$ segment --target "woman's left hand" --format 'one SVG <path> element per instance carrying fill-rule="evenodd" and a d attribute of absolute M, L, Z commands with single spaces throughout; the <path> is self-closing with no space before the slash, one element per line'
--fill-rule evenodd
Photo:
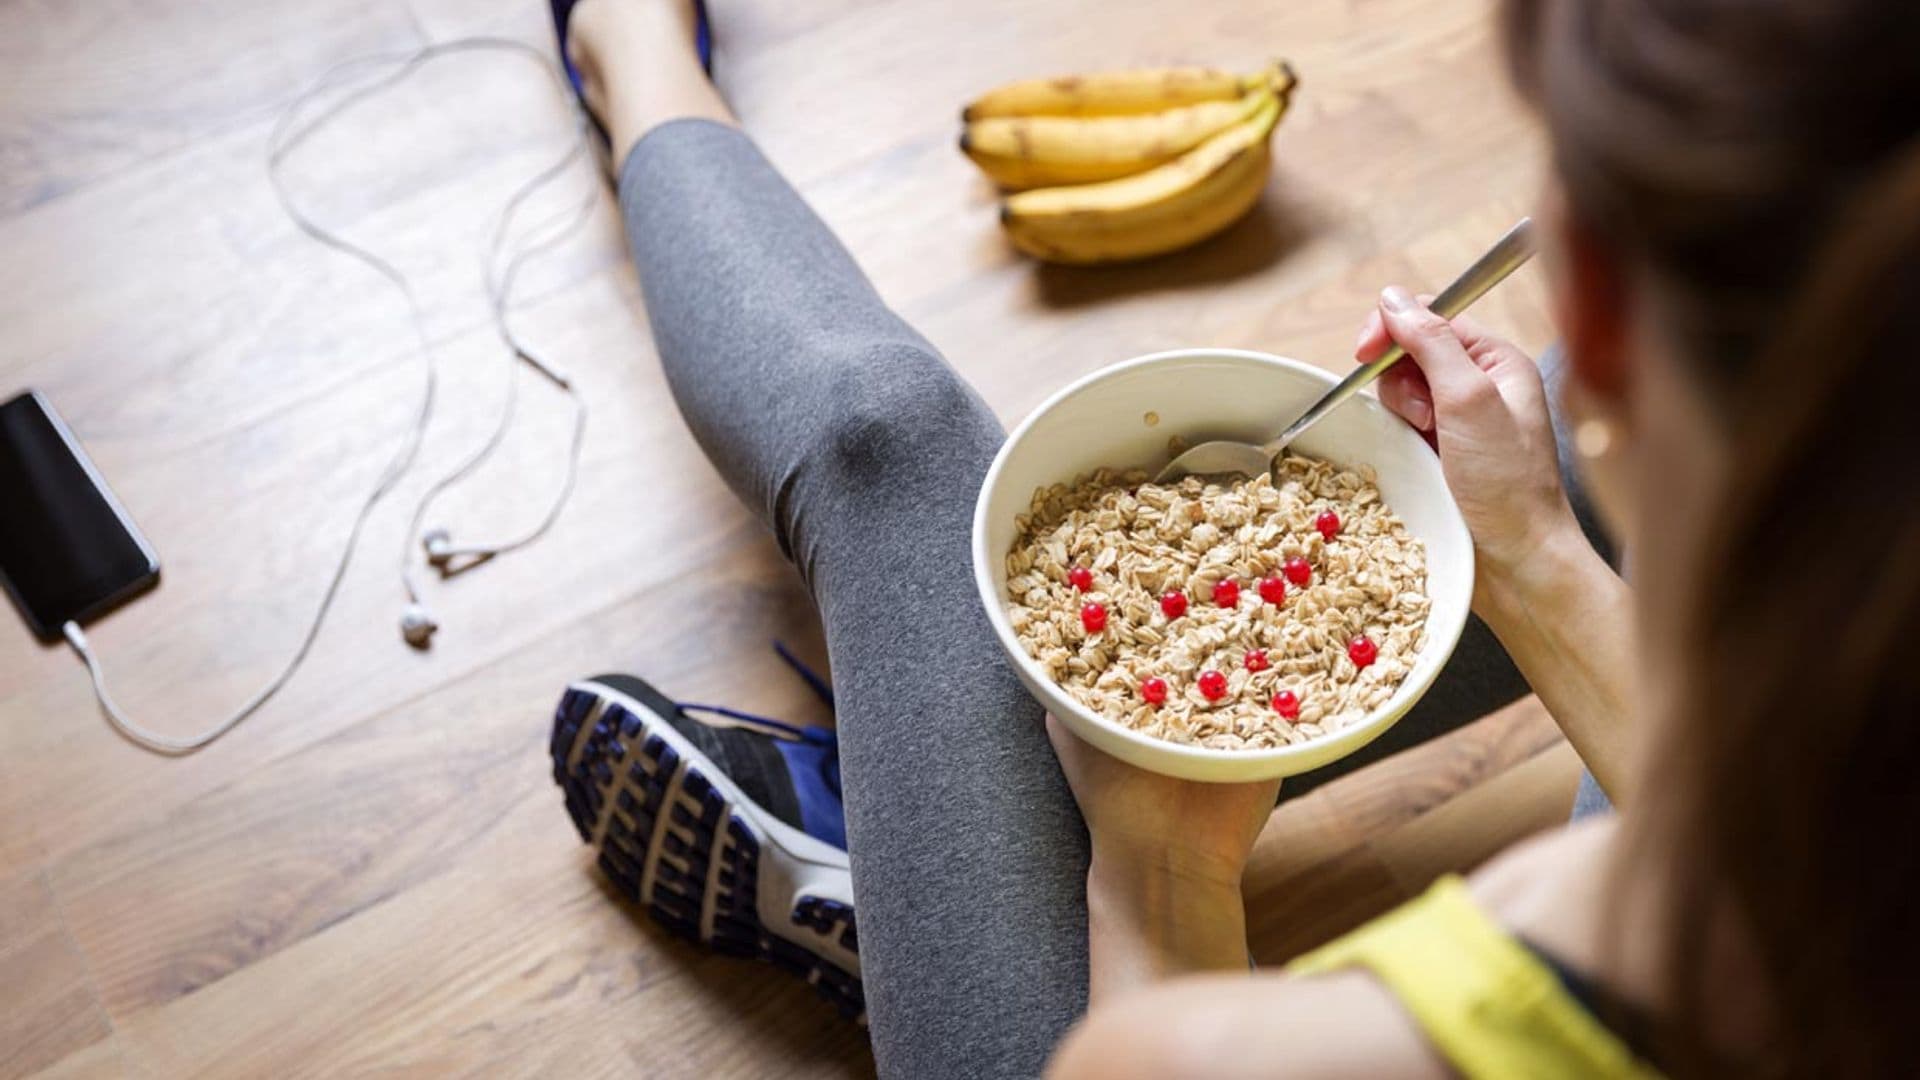
<path fill-rule="evenodd" d="M 1050 714 L 1046 720 L 1049 736 L 1090 832 L 1095 863 L 1116 869 L 1161 873 L 1176 879 L 1238 886 L 1242 870 L 1258 835 L 1273 810 L 1281 781 L 1217 783 L 1184 780 L 1157 774 L 1126 763 L 1081 740 Z"/>
<path fill-rule="evenodd" d="M 1173 779 L 1129 765 L 1082 741 L 1051 715 L 1047 718 L 1049 736 L 1090 831 L 1092 852 L 1087 885 L 1091 997 L 1096 1001 L 1112 998 L 1129 989 L 1182 973 L 1247 969 L 1248 959 L 1241 880 L 1250 851 L 1276 800 L 1280 781 L 1222 784 Z"/>

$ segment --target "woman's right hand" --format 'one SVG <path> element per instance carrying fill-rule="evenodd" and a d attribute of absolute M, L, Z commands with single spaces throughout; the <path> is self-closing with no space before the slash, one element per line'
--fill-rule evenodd
<path fill-rule="evenodd" d="M 1521 350 L 1463 317 L 1448 322 L 1399 286 L 1385 288 L 1355 347 L 1360 363 L 1378 358 L 1394 342 L 1405 348 L 1410 361 L 1395 365 L 1377 382 L 1380 400 L 1424 434 L 1438 451 L 1446 478 L 1474 539 L 1478 561 L 1475 607 L 1483 611 L 1488 589 L 1510 583 L 1528 558 L 1561 530 L 1578 530 L 1561 481 L 1543 381 L 1535 362 Z"/>

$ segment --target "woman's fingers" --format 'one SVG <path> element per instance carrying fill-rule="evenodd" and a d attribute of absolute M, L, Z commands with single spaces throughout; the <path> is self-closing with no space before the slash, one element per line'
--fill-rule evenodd
<path fill-rule="evenodd" d="M 1384 323 L 1377 308 L 1368 312 L 1356 341 L 1354 353 L 1355 359 L 1361 363 L 1368 363 L 1382 355 L 1391 346 L 1391 339 L 1387 333 Z"/>
<path fill-rule="evenodd" d="M 1401 364 L 1382 375 L 1378 383 L 1378 395 L 1383 404 L 1404 419 L 1417 430 L 1427 432 L 1432 430 L 1434 420 L 1431 393 L 1419 368 L 1413 364 Z"/>
<path fill-rule="evenodd" d="M 1431 393 L 1417 364 L 1403 363 L 1394 366 L 1381 376 L 1376 390 L 1381 402 L 1420 432 L 1432 432 L 1434 420 Z M 1357 362 L 1368 363 L 1382 356 L 1394 342 L 1377 307 L 1367 314 L 1356 342 L 1355 357 Z"/>
<path fill-rule="evenodd" d="M 1489 375 L 1502 395 L 1516 411 L 1525 416 L 1546 415 L 1546 398 L 1543 380 L 1538 366 L 1532 357 L 1511 342 L 1488 331 L 1475 320 L 1462 316 L 1452 320 L 1453 327 L 1472 360 Z"/>
<path fill-rule="evenodd" d="M 1384 322 L 1377 308 L 1368 312 L 1355 344 L 1355 359 L 1361 363 L 1368 363 L 1382 356 L 1393 342 L 1386 329 Z M 1429 305 L 1434 298 L 1433 294 L 1423 294 L 1418 298 L 1421 305 Z"/>
<path fill-rule="evenodd" d="M 1422 305 L 1406 289 L 1392 285 L 1382 292 L 1377 311 L 1388 336 L 1404 347 L 1425 378 L 1436 413 L 1471 411 L 1486 401 L 1489 394 L 1498 395 L 1488 375 L 1472 360 L 1449 322 Z"/>

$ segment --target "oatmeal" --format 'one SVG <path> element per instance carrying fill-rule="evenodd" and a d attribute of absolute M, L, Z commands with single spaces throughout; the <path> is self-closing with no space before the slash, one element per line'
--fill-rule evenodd
<path fill-rule="evenodd" d="M 1353 470 L 1291 454 L 1283 458 L 1278 477 L 1224 483 L 1192 477 L 1165 486 L 1148 483 L 1146 473 L 1105 471 L 1036 491 L 1006 561 L 1010 621 L 1025 649 L 1061 687 L 1096 713 L 1160 739 L 1227 749 L 1261 748 L 1304 742 L 1357 721 L 1393 695 L 1422 645 L 1428 606 L 1424 549 L 1383 502 L 1369 469 Z"/>

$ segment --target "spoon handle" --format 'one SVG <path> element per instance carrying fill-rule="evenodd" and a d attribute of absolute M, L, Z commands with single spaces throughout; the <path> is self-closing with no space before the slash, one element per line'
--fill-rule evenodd
<path fill-rule="evenodd" d="M 1449 319 L 1462 312 L 1498 283 L 1526 262 L 1535 251 L 1534 228 L 1530 218 L 1523 218 L 1496 243 L 1439 294 L 1429 306 L 1436 314 Z M 1276 456 L 1304 431 L 1405 357 L 1405 350 L 1396 344 L 1379 358 L 1357 368 L 1263 448 L 1270 456 Z"/>

